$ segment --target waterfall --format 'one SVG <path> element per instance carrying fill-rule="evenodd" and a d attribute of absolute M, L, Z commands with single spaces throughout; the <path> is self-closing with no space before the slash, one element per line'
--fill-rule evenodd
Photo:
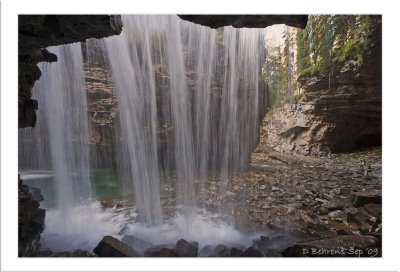
<path fill-rule="evenodd" d="M 262 67 L 265 62 L 263 29 L 237 29 L 230 27 L 212 29 L 181 20 L 178 16 L 166 15 L 127 15 L 122 17 L 124 27 L 120 35 L 98 40 L 91 39 L 82 44 L 74 44 L 50 48 L 58 57 L 58 62 L 50 64 L 41 64 L 42 77 L 34 86 L 34 98 L 39 101 L 38 120 L 36 128 L 23 130 L 20 135 L 20 167 L 54 171 L 56 201 L 60 214 L 55 215 L 48 225 L 58 229 L 58 218 L 62 218 L 65 227 L 75 219 L 75 224 L 86 224 L 93 208 L 100 209 L 95 203 L 84 207 L 75 218 L 70 215 L 71 207 L 92 195 L 98 197 L 98 192 L 90 186 L 90 171 L 99 166 L 115 169 L 124 184 L 123 190 L 132 192 L 137 222 L 146 226 L 149 231 L 144 231 L 150 238 L 156 240 L 152 233 L 158 229 L 168 229 L 164 223 L 173 222 L 175 236 L 196 238 L 200 235 L 207 241 L 215 241 L 229 224 L 234 237 L 239 238 L 239 233 L 233 229 L 234 204 L 227 200 L 230 176 L 248 167 L 251 153 L 258 143 L 259 127 L 266 110 L 266 89 L 261 79 Z M 84 77 L 95 77 L 94 69 L 111 76 L 112 86 L 109 90 L 116 97 L 115 120 L 112 125 L 100 124 L 112 132 L 112 151 L 100 158 L 88 156 L 98 156 L 100 147 L 93 143 L 88 123 L 88 103 L 85 91 Z M 217 209 L 211 211 L 224 215 L 225 223 L 202 226 L 205 216 L 198 214 L 208 206 L 205 200 L 197 198 L 200 190 L 207 190 L 209 180 L 217 180 L 218 193 L 213 196 Z M 161 189 L 166 184 L 174 186 L 170 195 L 176 200 L 176 217 L 165 214 L 162 205 L 167 193 Z M 98 225 L 105 224 L 102 210 L 95 219 Z M 91 244 L 102 237 L 90 233 Z M 97 85 L 93 80 L 91 86 L 95 89 Z M 93 115 L 89 115 L 93 129 Z M 216 232 L 211 233 L 209 226 Z"/>
<path fill-rule="evenodd" d="M 104 39 L 98 43 L 105 43 L 106 50 L 114 83 L 117 91 L 119 114 L 125 153 L 131 164 L 126 164 L 129 168 L 135 189 L 136 203 L 139 212 L 144 214 L 145 220 L 150 225 L 162 223 L 160 201 L 160 171 L 169 171 L 176 174 L 176 182 L 178 205 L 185 216 L 187 229 L 195 231 L 192 218 L 196 209 L 202 203 L 197 203 L 196 190 L 202 187 L 210 175 L 217 175 L 221 180 L 220 191 L 221 195 L 225 194 L 229 176 L 239 170 L 244 170 L 248 165 L 251 152 L 257 143 L 258 129 L 261 119 L 260 108 L 265 105 L 259 91 L 259 85 L 263 56 L 263 42 L 262 29 L 235 29 L 231 27 L 215 30 L 183 21 L 176 16 L 135 16 L 122 16 L 124 27 L 121 35 Z M 165 143 L 160 141 L 160 130 L 172 127 L 172 133 Z M 222 206 L 219 212 L 227 212 Z"/>
<path fill-rule="evenodd" d="M 53 185 L 57 208 L 61 212 L 64 223 L 62 225 L 64 232 L 68 232 L 70 222 L 76 220 L 70 212 L 71 208 L 79 203 L 88 199 L 91 194 L 91 188 L 89 168 L 89 148 L 87 142 L 89 131 L 87 112 L 86 94 L 84 88 L 82 68 L 83 64 L 80 43 L 55 47 L 50 47 L 49 51 L 58 55 L 58 61 L 50 64 L 43 63 L 39 64 L 43 75 L 33 88 L 33 97 L 41 102 L 37 113 L 38 121 L 35 128 L 27 128 L 20 132 L 19 151 L 20 167 L 44 170 L 49 170 L 53 172 Z"/>

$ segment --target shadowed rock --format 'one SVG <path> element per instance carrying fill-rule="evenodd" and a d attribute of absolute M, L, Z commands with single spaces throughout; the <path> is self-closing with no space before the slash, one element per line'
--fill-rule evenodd
<path fill-rule="evenodd" d="M 248 248 L 241 254 L 241 257 L 262 257 L 264 256 L 262 252 L 255 247 L 253 246 L 252 246 Z"/>
<path fill-rule="evenodd" d="M 145 257 L 176 257 L 176 250 L 173 245 L 156 245 L 158 246 L 153 246 L 147 249 L 146 248 L 145 254 L 144 252 Z"/>
<path fill-rule="evenodd" d="M 382 197 L 380 193 L 381 192 L 373 191 L 365 191 L 361 192 L 357 192 L 353 194 L 353 197 L 352 202 L 355 207 L 359 207 L 369 203 L 381 204 L 382 202 Z"/>
<path fill-rule="evenodd" d="M 100 257 L 141 257 L 141 254 L 128 245 L 111 236 L 105 236 L 95 248 L 93 252 Z"/>
<path fill-rule="evenodd" d="M 190 243 L 183 239 L 182 239 L 177 242 L 176 247 L 177 256 L 180 257 L 197 257 L 198 253 L 198 244 Z"/>
<path fill-rule="evenodd" d="M 308 15 L 178 15 L 181 19 L 213 28 L 217 28 L 225 26 L 232 26 L 236 28 L 264 28 L 274 24 L 285 24 L 294 27 L 305 28 L 307 24 L 308 19 Z"/>

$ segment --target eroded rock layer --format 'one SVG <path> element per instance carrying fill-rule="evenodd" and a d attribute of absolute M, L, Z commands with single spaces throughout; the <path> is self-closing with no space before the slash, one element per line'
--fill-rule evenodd
<path fill-rule="evenodd" d="M 298 80 L 304 91 L 303 101 L 295 104 L 287 104 L 283 107 L 275 110 L 265 119 L 264 128 L 268 133 L 268 145 L 279 152 L 288 152 L 306 155 L 320 155 L 352 151 L 364 147 L 381 145 L 382 106 L 381 65 L 381 17 L 375 19 L 370 38 L 372 45 L 363 64 L 359 68 L 354 62 L 350 61 L 340 64 L 336 64 L 333 68 L 333 77 L 329 78 L 317 75 L 300 77 Z"/>

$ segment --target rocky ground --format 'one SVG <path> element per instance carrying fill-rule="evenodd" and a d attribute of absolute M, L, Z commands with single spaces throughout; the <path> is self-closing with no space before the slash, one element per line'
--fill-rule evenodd
<path fill-rule="evenodd" d="M 243 231 L 252 231 L 259 230 L 274 234 L 272 239 L 279 249 L 289 248 L 285 251 L 269 253 L 296 256 L 304 254 L 297 247 L 308 248 L 314 246 L 318 248 L 329 247 L 344 247 L 348 249 L 352 247 L 370 247 L 371 255 L 380 254 L 382 226 L 381 217 L 381 191 L 382 181 L 381 148 L 366 149 L 358 152 L 334 155 L 318 158 L 290 155 L 259 149 L 253 154 L 251 167 L 248 172 L 235 176 L 228 185 L 226 196 L 230 198 L 231 210 L 234 214 L 236 226 Z M 208 187 L 209 195 L 215 195 L 217 186 L 211 183 Z M 323 256 L 353 255 L 351 252 L 327 254 Z M 213 201 L 208 201 L 204 198 L 211 208 Z M 277 238 L 279 231 L 281 235 Z"/>
<path fill-rule="evenodd" d="M 229 219 L 235 222 L 236 228 L 244 232 L 260 232 L 260 238 L 253 241 L 253 245 L 246 248 L 239 246 L 219 245 L 215 247 L 199 248 L 197 242 L 181 240 L 174 245 L 150 245 L 146 251 L 139 251 L 137 246 L 147 242 L 137 237 L 127 235 L 120 240 L 106 235 L 93 252 L 80 251 L 74 252 L 39 252 L 37 256 L 84 257 L 94 256 L 165 257 L 190 256 L 211 257 L 263 257 L 298 256 L 373 257 L 382 255 L 381 245 L 382 241 L 381 190 L 382 182 L 381 148 L 371 148 L 352 153 L 339 154 L 316 158 L 278 153 L 265 147 L 262 136 L 260 145 L 252 155 L 252 161 L 248 171 L 236 175 L 226 182 L 210 178 L 203 189 L 199 188 L 198 201 L 201 206 L 213 212 L 215 217 L 219 214 L 228 214 Z M 176 201 L 172 177 L 168 177 L 169 182 L 163 182 L 161 187 L 164 212 L 165 216 L 174 216 Z M 110 200 L 103 203 L 105 208 L 115 208 L 133 205 L 120 200 Z"/>

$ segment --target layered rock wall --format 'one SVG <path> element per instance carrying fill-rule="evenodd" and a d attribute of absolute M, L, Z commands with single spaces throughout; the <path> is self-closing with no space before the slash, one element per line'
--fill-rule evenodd
<path fill-rule="evenodd" d="M 332 153 L 348 152 L 364 147 L 381 146 L 382 120 L 382 89 L 381 82 L 382 78 L 381 51 L 381 17 L 374 17 L 374 22 L 370 37 L 371 46 L 363 64 L 359 68 L 355 62 L 349 61 L 340 64 L 336 64 L 333 68 L 333 77 L 329 78 L 317 75 L 300 77 L 298 80 L 304 92 L 303 102 L 292 104 L 287 104 L 281 108 L 274 110 L 264 121 L 264 128 L 268 134 L 268 145 L 279 152 L 287 152 L 317 156 Z"/>

